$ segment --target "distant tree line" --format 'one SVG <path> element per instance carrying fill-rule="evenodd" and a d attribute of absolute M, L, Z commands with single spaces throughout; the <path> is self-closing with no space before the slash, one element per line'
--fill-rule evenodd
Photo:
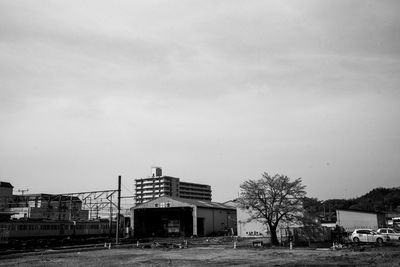
<path fill-rule="evenodd" d="M 330 199 L 323 201 L 319 200 L 316 198 L 311 198 L 305 197 L 303 201 L 303 208 L 310 214 L 319 214 L 322 220 L 326 220 L 327 221 L 336 219 L 336 209 L 343 209 L 374 212 L 395 212 L 400 213 L 400 187 L 396 188 L 376 188 L 364 195 L 357 198 L 347 199 Z"/>

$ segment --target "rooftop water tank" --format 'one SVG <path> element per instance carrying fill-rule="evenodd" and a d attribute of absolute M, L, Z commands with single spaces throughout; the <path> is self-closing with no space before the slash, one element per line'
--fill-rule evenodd
<path fill-rule="evenodd" d="M 152 167 L 152 177 L 158 177 L 162 176 L 162 171 L 161 167 Z"/>

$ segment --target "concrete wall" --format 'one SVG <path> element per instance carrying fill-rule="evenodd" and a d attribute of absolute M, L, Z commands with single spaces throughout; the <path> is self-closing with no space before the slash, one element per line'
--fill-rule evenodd
<path fill-rule="evenodd" d="M 259 221 L 255 220 L 250 220 L 251 217 L 247 209 L 241 209 L 236 201 L 229 201 L 224 203 L 225 204 L 231 206 L 236 209 L 237 215 L 237 235 L 241 237 L 265 237 L 269 236 L 268 233 L 268 228 L 266 225 Z"/>
<path fill-rule="evenodd" d="M 243 237 L 269 236 L 268 235 L 268 227 L 264 224 L 256 220 L 251 220 L 250 222 L 250 216 L 247 211 L 239 208 L 237 208 L 238 234 L 238 236 Z"/>
<path fill-rule="evenodd" d="M 0 187 L 0 197 L 11 197 L 13 193 L 13 188 L 5 187 Z"/>
<path fill-rule="evenodd" d="M 9 202 L 8 198 L 12 196 L 13 192 L 13 187 L 5 186 L 0 186 L 0 210 L 3 210 L 8 207 L 8 202 Z"/>

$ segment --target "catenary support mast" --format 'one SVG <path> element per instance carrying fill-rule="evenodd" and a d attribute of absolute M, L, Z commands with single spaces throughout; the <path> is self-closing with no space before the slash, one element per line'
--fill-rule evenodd
<path fill-rule="evenodd" d="M 117 210 L 116 227 L 116 244 L 120 243 L 119 242 L 119 238 L 120 220 L 120 213 L 121 195 L 121 176 L 118 176 L 118 201 Z"/>

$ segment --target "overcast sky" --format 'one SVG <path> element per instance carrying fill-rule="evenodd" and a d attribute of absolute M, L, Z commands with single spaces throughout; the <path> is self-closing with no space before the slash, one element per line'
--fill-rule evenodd
<path fill-rule="evenodd" d="M 148 1 L 55 1 L 1 0 L 0 5 L 0 180 L 12 182 L 15 190 L 28 188 L 30 193 L 60 193 L 113 189 L 117 187 L 117 176 L 121 174 L 125 195 L 134 190 L 134 179 L 150 175 L 150 166 L 161 166 L 165 175 L 180 177 L 184 181 L 209 184 L 213 188 L 213 201 L 227 201 L 237 196 L 240 183 L 247 179 L 259 179 L 262 172 L 285 174 L 294 179 L 302 176 L 309 196 L 321 199 L 357 197 L 376 187 L 398 187 L 400 176 L 400 1 L 337 0 L 267 1 Z"/>

